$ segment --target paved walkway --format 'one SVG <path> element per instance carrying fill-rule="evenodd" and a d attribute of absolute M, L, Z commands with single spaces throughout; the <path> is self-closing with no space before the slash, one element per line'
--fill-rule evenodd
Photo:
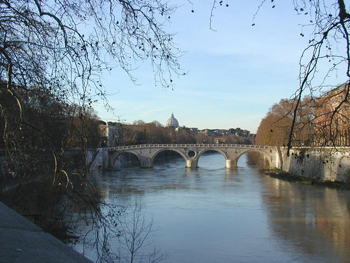
<path fill-rule="evenodd" d="M 90 263 L 92 262 L 68 246 L 51 235 L 45 232 L 40 228 L 5 205 L 0 202 L 0 262 L 3 263 Z"/>

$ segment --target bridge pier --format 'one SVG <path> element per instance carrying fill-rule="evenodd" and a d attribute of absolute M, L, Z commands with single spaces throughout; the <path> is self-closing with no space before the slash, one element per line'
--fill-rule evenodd
<path fill-rule="evenodd" d="M 152 158 L 142 157 L 144 158 L 140 158 L 140 164 L 141 168 L 152 168 L 153 166 Z"/>
<path fill-rule="evenodd" d="M 227 169 L 236 168 L 237 166 L 236 162 L 235 161 L 235 160 L 226 159 L 226 167 Z"/>
<path fill-rule="evenodd" d="M 186 162 L 186 168 L 198 168 L 198 160 L 194 159 L 187 159 Z"/>

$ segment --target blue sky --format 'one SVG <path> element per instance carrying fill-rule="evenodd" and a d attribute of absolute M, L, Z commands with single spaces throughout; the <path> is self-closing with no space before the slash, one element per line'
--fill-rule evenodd
<path fill-rule="evenodd" d="M 272 9 L 271 1 L 267 1 L 257 16 L 253 27 L 253 17 L 261 1 L 257 0 L 241 1 L 223 1 L 231 6 L 217 8 L 213 22 L 214 31 L 209 29 L 210 8 L 211 10 L 212 0 L 194 1 L 194 13 L 191 13 L 192 6 L 187 0 L 177 0 L 177 4 L 183 4 L 172 17 L 172 23 L 169 27 L 169 31 L 176 33 L 175 41 L 182 50 L 186 52 L 184 56 L 180 58 L 181 67 L 188 71 L 188 75 L 173 79 L 175 83 L 173 90 L 155 86 L 153 75 L 149 62 L 145 62 L 134 74 L 138 79 L 138 85 L 134 84 L 123 71 L 117 68 L 113 70 L 111 74 L 104 76 L 104 84 L 108 92 L 115 95 L 109 96 L 109 102 L 115 109 L 115 115 L 105 110 L 101 104 L 94 105 L 99 117 L 106 121 L 122 121 L 128 123 L 138 120 L 149 122 L 156 120 L 164 124 L 173 112 L 181 126 L 204 128 L 219 128 L 224 129 L 241 127 L 255 133 L 262 119 L 273 104 L 278 103 L 281 98 L 290 98 L 298 87 L 299 58 L 301 53 L 306 46 L 308 39 L 300 37 L 301 28 L 300 24 L 307 21 L 307 18 L 298 16 L 295 12 L 291 1 L 276 1 L 276 7 Z"/>

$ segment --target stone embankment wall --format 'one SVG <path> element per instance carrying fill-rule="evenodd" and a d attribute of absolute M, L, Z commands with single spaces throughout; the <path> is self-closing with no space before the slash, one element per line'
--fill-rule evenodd
<path fill-rule="evenodd" d="M 89 149 L 87 152 L 86 157 L 86 161 L 89 166 L 90 169 L 98 169 L 113 170 L 117 170 L 125 166 L 130 166 L 134 164 L 135 160 L 135 158 L 131 158 L 131 156 L 127 155 L 120 155 L 116 161 L 111 168 L 109 163 L 108 165 L 108 152 L 107 148 L 100 147 L 102 148 L 93 149 Z"/>
<path fill-rule="evenodd" d="M 90 169 L 104 168 L 104 161 L 105 163 L 108 158 L 107 157 L 108 152 L 103 149 L 105 148 L 98 148 L 94 149 L 88 149 L 86 155 L 86 162 L 89 166 Z"/>
<path fill-rule="evenodd" d="M 346 147 L 335 149 L 330 147 L 319 149 L 305 148 L 291 149 L 290 155 L 288 158 L 286 149 L 282 149 L 282 169 L 296 175 L 309 177 L 314 179 L 335 181 L 348 182 L 350 179 L 350 148 L 344 148 Z"/>

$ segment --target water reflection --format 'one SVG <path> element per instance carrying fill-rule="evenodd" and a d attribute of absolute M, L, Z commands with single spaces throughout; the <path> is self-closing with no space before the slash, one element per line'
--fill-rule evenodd
<path fill-rule="evenodd" d="M 345 192 L 332 189 L 295 184 L 275 179 L 270 178 L 264 181 L 262 198 L 269 218 L 269 226 L 275 237 L 280 239 L 280 246 L 286 248 L 293 246 L 293 249 L 301 253 L 305 253 L 308 258 L 312 259 L 317 258 L 323 262 L 350 262 L 350 228 L 349 219 L 350 217 L 348 208 L 349 204 L 349 192 Z"/>
<path fill-rule="evenodd" d="M 105 197 L 105 201 L 125 204 L 136 197 L 141 198 L 146 207 L 148 214 L 153 217 L 158 230 L 153 237 L 156 246 L 170 255 L 166 262 L 332 262 L 350 262 L 350 193 L 331 189 L 294 184 L 276 179 L 260 174 L 256 168 L 247 166 L 245 156 L 241 156 L 237 169 L 224 169 L 224 158 L 219 153 L 201 156 L 198 169 L 186 169 L 184 160 L 180 158 L 164 163 L 157 163 L 153 169 L 128 168 L 118 171 L 95 174 L 96 181 Z"/>

